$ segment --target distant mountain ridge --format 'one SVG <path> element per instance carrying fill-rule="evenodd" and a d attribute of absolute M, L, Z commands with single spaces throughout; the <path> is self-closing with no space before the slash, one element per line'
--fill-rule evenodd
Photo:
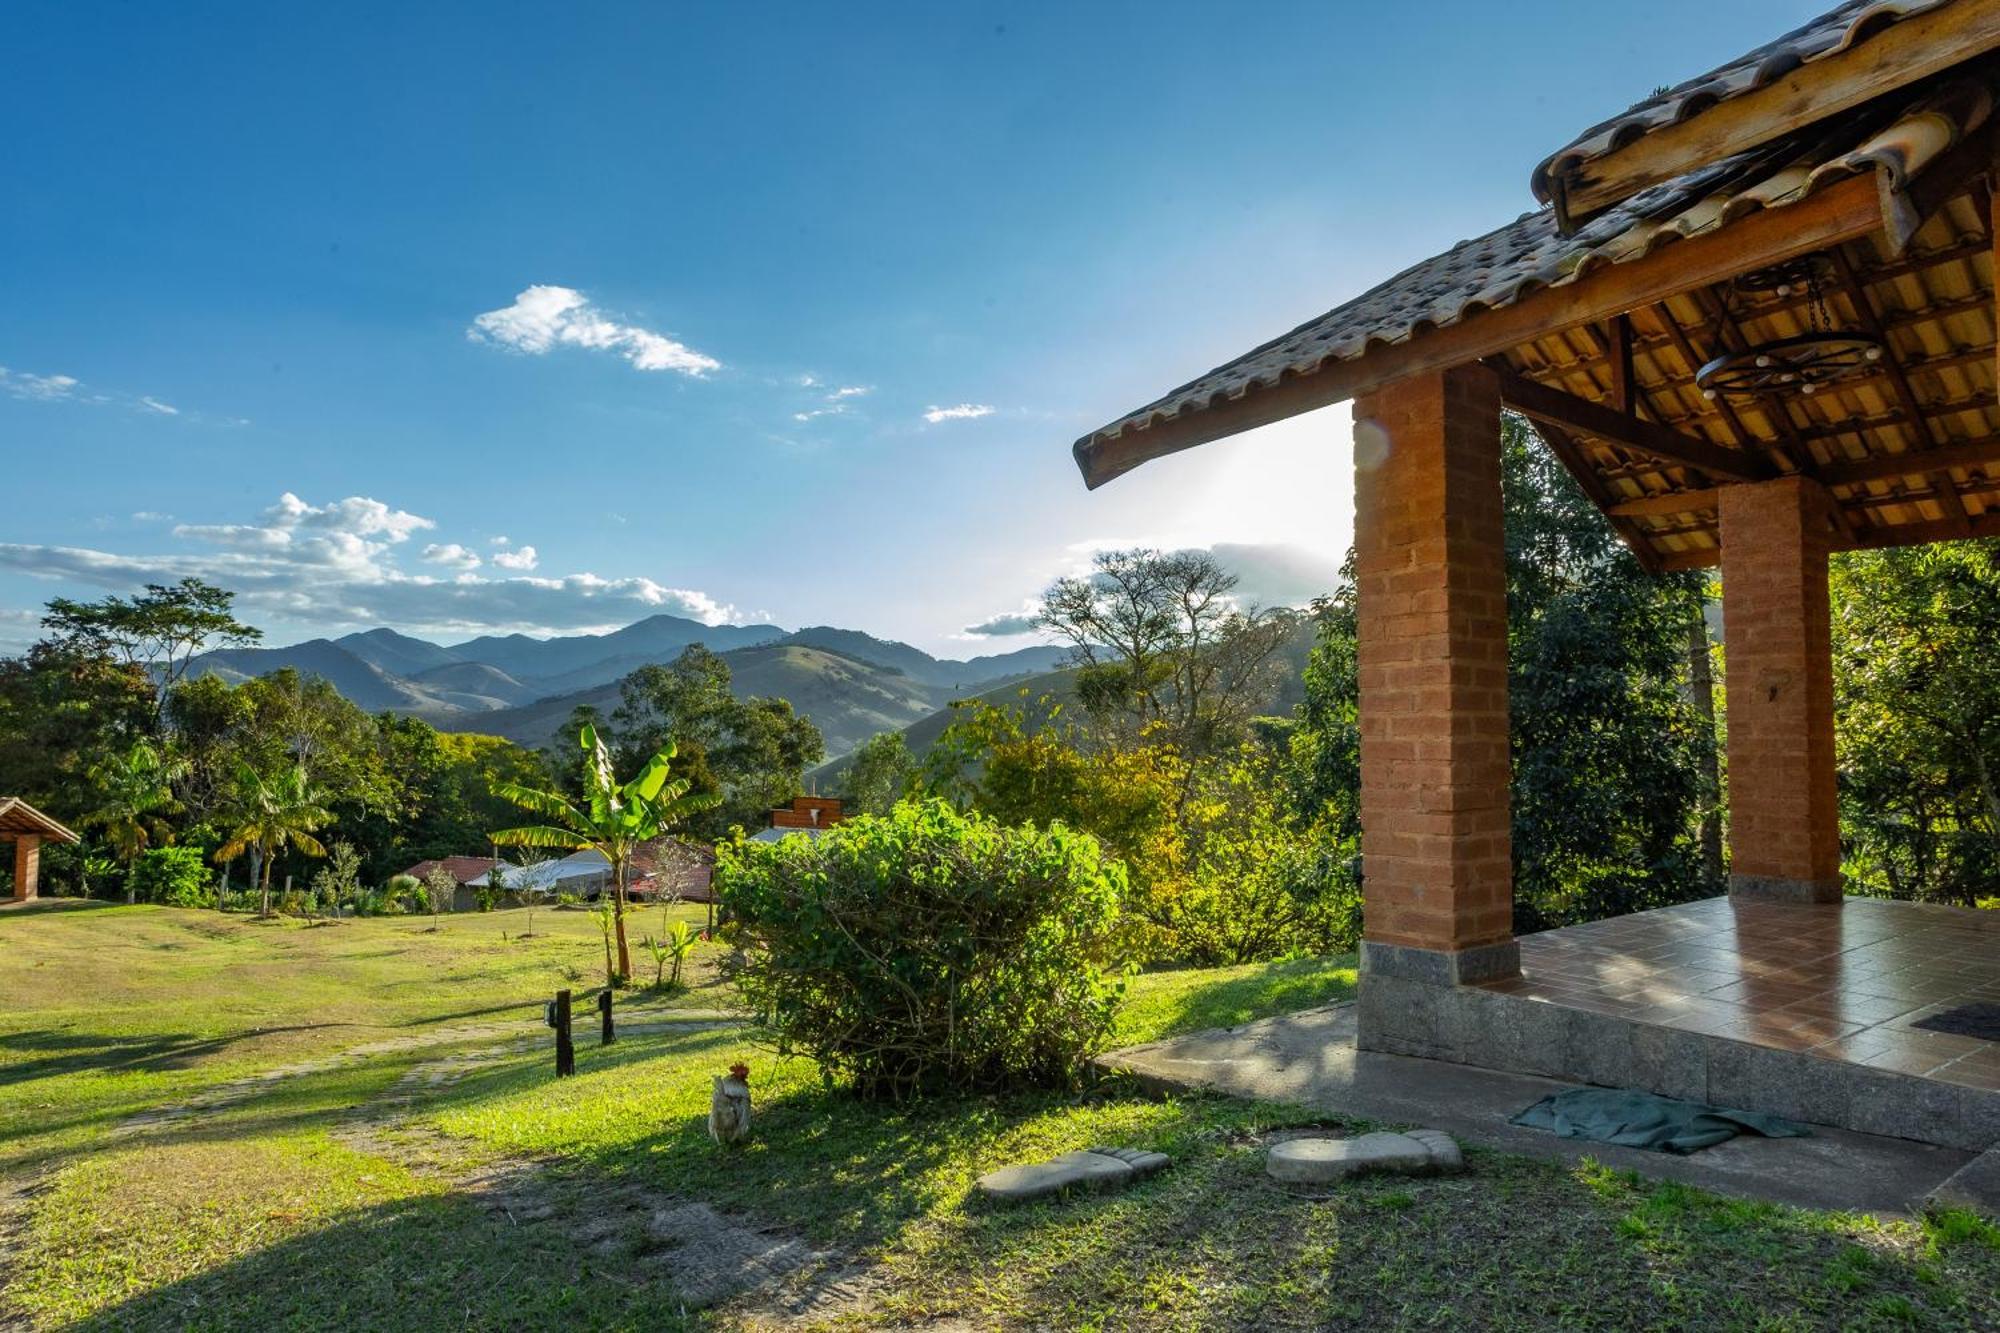
<path fill-rule="evenodd" d="M 491 732 L 530 745 L 545 745 L 577 705 L 586 704 L 608 711 L 617 705 L 619 682 L 643 665 L 671 662 L 692 644 L 701 643 L 730 662 L 737 694 L 787 698 L 826 734 L 829 755 L 841 755 L 877 731 L 908 726 L 965 693 L 977 693 L 1048 671 L 1063 659 L 1063 649 L 1044 645 L 962 661 L 936 658 L 908 644 L 826 625 L 789 632 L 775 625 L 714 626 L 662 613 L 609 633 L 536 639 L 525 635 L 487 636 L 446 646 L 384 628 L 274 648 L 222 649 L 197 657 L 191 670 L 237 682 L 287 667 L 323 679 L 364 710 L 412 713 L 446 730 Z"/>

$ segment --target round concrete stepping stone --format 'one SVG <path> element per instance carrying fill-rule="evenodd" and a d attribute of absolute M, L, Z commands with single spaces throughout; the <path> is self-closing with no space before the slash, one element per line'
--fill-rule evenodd
<path fill-rule="evenodd" d="M 1364 1173 L 1417 1174 L 1463 1170 L 1463 1157 L 1458 1145 L 1449 1135 L 1433 1130 L 1417 1130 L 1406 1133 L 1372 1132 L 1351 1139 L 1299 1138 L 1273 1145 L 1267 1157 L 1267 1175 L 1287 1183 L 1326 1184 Z"/>

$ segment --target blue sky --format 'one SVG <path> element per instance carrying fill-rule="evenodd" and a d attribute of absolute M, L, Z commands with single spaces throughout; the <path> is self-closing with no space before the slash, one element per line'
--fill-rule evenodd
<path fill-rule="evenodd" d="M 1108 543 L 1218 546 L 1261 598 L 1294 599 L 1327 582 L 1352 529 L 1345 411 L 1337 408 L 1165 461 L 1086 494 L 1068 456 L 1074 437 L 1426 256 L 1527 210 L 1530 167 L 1592 121 L 1777 35 L 1822 4 L 1689 0 L 1673 7 L 1533 0 L 1519 4 L 547 5 L 25 4 L 11 7 L 0 65 L 0 434 L 10 474 L 0 534 L 0 647 L 32 640 L 40 603 L 194 572 L 239 589 L 245 614 L 277 643 L 384 623 L 447 641 L 490 630 L 602 630 L 657 610 L 788 626 L 832 622 L 962 656 L 1025 642 L 966 630 L 1008 622 L 1045 583 Z"/>

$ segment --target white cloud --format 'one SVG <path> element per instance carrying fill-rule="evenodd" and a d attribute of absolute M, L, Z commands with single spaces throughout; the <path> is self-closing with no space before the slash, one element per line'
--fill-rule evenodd
<path fill-rule="evenodd" d="M 442 567 L 438 573 L 409 572 L 398 564 L 398 555 L 413 533 L 435 528 L 434 521 L 362 496 L 315 506 L 288 492 L 250 523 L 181 524 L 171 529 L 181 548 L 153 554 L 129 554 L 75 547 L 0 543 L 0 568 L 127 593 L 146 583 L 170 583 L 193 575 L 236 591 L 241 612 L 252 623 L 276 621 L 324 632 L 388 624 L 417 632 L 510 632 L 545 633 L 607 630 L 653 614 L 670 613 L 714 624 L 742 622 L 738 610 L 700 590 L 671 587 L 645 577 L 607 578 L 587 571 L 556 577 L 476 574 L 464 561 L 479 558 L 459 543 L 427 544 L 417 558 Z M 503 568 L 503 556 L 531 560 L 534 548 L 525 544 L 492 557 Z"/>
<path fill-rule="evenodd" d="M 998 613 L 963 629 L 962 635 L 974 637 L 1006 637 L 1022 635 L 1034 632 L 1037 627 L 1038 605 L 1030 601 L 1017 611 Z"/>
<path fill-rule="evenodd" d="M 947 407 L 932 406 L 923 415 L 925 422 L 936 424 L 946 421 L 982 418 L 993 414 L 996 410 L 992 405 L 964 403 Z"/>
<path fill-rule="evenodd" d="M 539 562 L 537 549 L 533 546 L 524 544 L 517 549 L 500 551 L 491 558 L 495 566 L 514 571 L 530 571 L 536 568 Z"/>
<path fill-rule="evenodd" d="M 138 401 L 144 407 L 156 413 L 169 416 L 176 416 L 181 415 L 179 409 L 155 398 L 150 396 L 142 396 Z"/>
<path fill-rule="evenodd" d="M 10 370 L 0 365 L 0 388 L 16 398 L 40 401 L 54 401 L 69 398 L 81 382 L 76 378 L 62 374 L 42 375 Z"/>
<path fill-rule="evenodd" d="M 829 397 L 836 400 L 847 399 L 864 396 L 872 392 L 872 386 L 843 386 L 836 389 Z"/>
<path fill-rule="evenodd" d="M 620 323 L 606 316 L 576 289 L 551 285 L 533 285 L 520 292 L 510 306 L 478 315 L 467 331 L 468 337 L 532 355 L 543 355 L 559 344 L 611 351 L 625 357 L 635 368 L 647 371 L 669 370 L 697 377 L 720 368 L 720 362 L 665 335 L 634 325 Z"/>
<path fill-rule="evenodd" d="M 173 522 L 173 515 L 158 511 L 142 510 L 131 513 L 131 517 L 134 521 L 145 522 Z"/>
<path fill-rule="evenodd" d="M 458 543 L 428 544 L 422 552 L 422 558 L 427 562 L 441 565 L 455 570 L 466 571 L 478 568 L 483 561 L 477 553 Z"/>

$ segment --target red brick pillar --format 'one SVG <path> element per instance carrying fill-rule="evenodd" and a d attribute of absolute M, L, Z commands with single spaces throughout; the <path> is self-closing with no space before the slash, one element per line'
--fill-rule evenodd
<path fill-rule="evenodd" d="M 1413 377 L 1356 400 L 1356 548 L 1364 880 L 1364 969 L 1450 985 L 1517 973 L 1518 953 L 1512 934 L 1506 598 L 1500 480 L 1500 401 L 1492 372 L 1475 366 Z"/>
<path fill-rule="evenodd" d="M 39 856 L 41 839 L 39 835 L 23 833 L 16 836 L 14 846 L 13 899 L 18 902 L 32 900 L 38 897 Z"/>
<path fill-rule="evenodd" d="M 1820 484 L 1796 476 L 1722 488 L 1720 498 L 1732 893 L 1806 902 L 1838 902 L 1842 895 L 1836 789 L 1828 575 L 1831 499 Z"/>

